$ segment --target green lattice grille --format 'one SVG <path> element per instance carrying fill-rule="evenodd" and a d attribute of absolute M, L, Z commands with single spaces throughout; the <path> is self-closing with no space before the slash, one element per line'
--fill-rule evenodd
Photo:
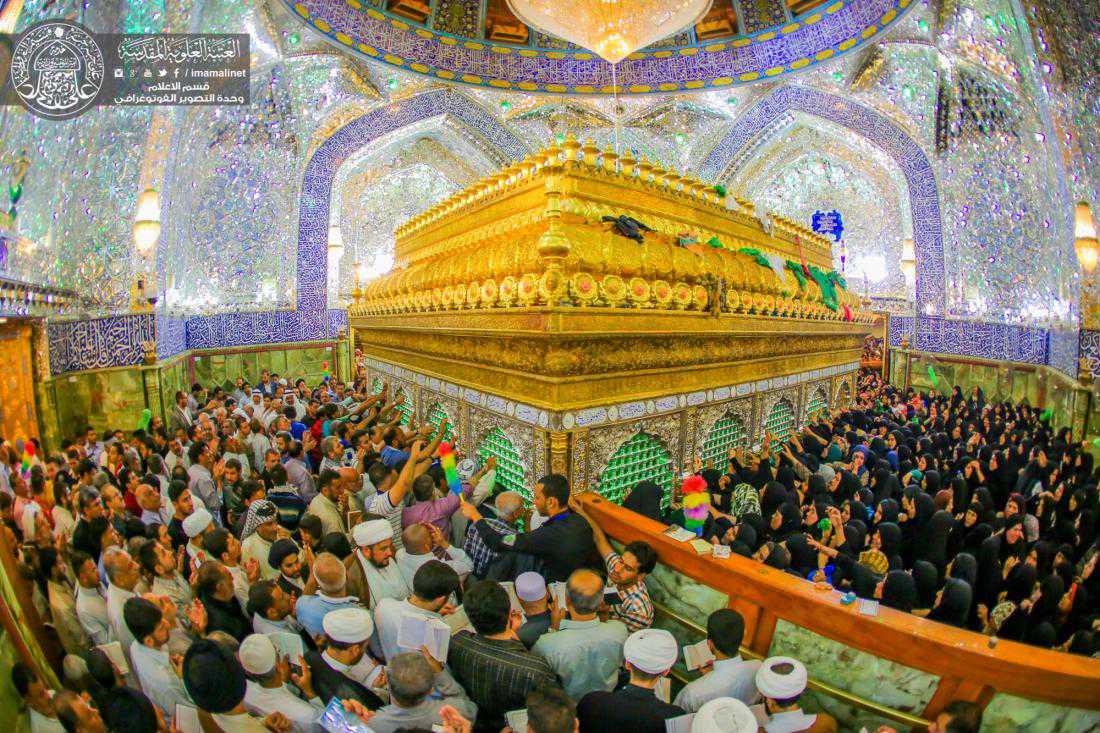
<path fill-rule="evenodd" d="M 447 421 L 447 429 L 444 434 L 443 441 L 449 443 L 453 442 L 454 438 L 453 424 L 444 407 L 441 404 L 437 403 L 432 405 L 427 414 L 426 422 L 433 427 L 433 432 L 429 439 L 434 441 L 438 434 L 440 425 L 445 418 Z"/>
<path fill-rule="evenodd" d="M 651 480 L 658 484 L 664 491 L 662 507 L 667 509 L 673 481 L 671 456 L 662 444 L 650 435 L 639 433 L 622 444 L 611 457 L 606 468 L 599 478 L 598 493 L 620 505 L 625 496 L 642 480 Z"/>
<path fill-rule="evenodd" d="M 795 427 L 795 419 L 791 402 L 786 399 L 780 399 L 772 408 L 764 424 L 766 430 L 770 431 L 773 437 L 772 446 L 773 450 L 777 450 L 786 439 L 788 435 Z"/>
<path fill-rule="evenodd" d="M 806 421 L 816 419 L 828 406 L 828 401 L 824 390 L 819 388 L 814 391 L 810 397 L 806 407 Z"/>
<path fill-rule="evenodd" d="M 735 415 L 725 415 L 717 420 L 712 427 L 704 442 L 702 452 L 702 460 L 721 470 L 726 466 L 728 454 L 731 448 L 743 447 L 747 444 L 748 438 L 743 421 Z"/>
<path fill-rule="evenodd" d="M 381 393 L 384 385 L 384 381 L 382 377 L 375 377 L 371 384 L 369 394 L 373 396 Z"/>
<path fill-rule="evenodd" d="M 404 396 L 404 403 L 397 408 L 401 415 L 399 424 L 403 426 L 408 426 L 413 416 L 413 411 L 412 398 L 404 388 L 398 388 L 395 393 L 395 401 L 399 396 Z"/>
<path fill-rule="evenodd" d="M 530 505 L 533 500 L 532 490 L 526 486 L 524 467 L 513 443 L 501 429 L 495 427 L 485 437 L 477 449 L 477 454 L 483 466 L 490 456 L 496 457 L 496 482 L 510 491 L 515 491 L 523 497 L 526 504 Z"/>

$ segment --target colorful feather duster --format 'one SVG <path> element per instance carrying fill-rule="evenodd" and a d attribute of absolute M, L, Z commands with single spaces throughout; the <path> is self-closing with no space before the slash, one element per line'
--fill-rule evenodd
<path fill-rule="evenodd" d="M 701 535 L 707 517 L 709 513 L 710 499 L 705 479 L 698 474 L 685 477 L 681 487 L 683 510 L 685 521 L 685 528 Z"/>

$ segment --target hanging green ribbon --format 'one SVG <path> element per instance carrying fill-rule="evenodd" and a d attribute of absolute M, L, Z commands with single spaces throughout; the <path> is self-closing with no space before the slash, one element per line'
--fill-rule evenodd
<path fill-rule="evenodd" d="M 846 283 L 842 275 L 834 270 L 828 273 L 827 275 L 834 286 L 838 287 L 844 290 L 847 290 Z"/>
<path fill-rule="evenodd" d="M 713 248 L 724 248 L 724 246 L 717 236 L 713 236 L 705 243 Z"/>
<path fill-rule="evenodd" d="M 806 285 L 807 281 L 802 269 L 801 264 L 792 260 L 786 260 L 786 268 L 788 272 L 792 273 L 797 280 L 799 284 L 800 289 L 804 289 Z"/>
<path fill-rule="evenodd" d="M 738 252 L 746 254 L 750 256 L 755 260 L 757 264 L 768 269 L 772 269 L 767 259 L 759 250 L 754 248 L 743 247 L 738 249 Z"/>
<path fill-rule="evenodd" d="M 809 272 L 821 289 L 823 298 L 823 304 L 832 311 L 838 311 L 838 305 L 836 291 L 834 284 L 827 274 L 813 265 L 808 265 Z"/>

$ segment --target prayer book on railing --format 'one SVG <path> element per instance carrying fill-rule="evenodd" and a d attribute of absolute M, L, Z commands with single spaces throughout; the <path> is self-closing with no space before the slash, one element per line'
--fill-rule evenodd
<path fill-rule="evenodd" d="M 714 546 L 709 542 L 703 539 L 697 538 L 689 542 L 690 545 L 697 553 L 702 555 L 711 554 Z"/>
<path fill-rule="evenodd" d="M 662 532 L 663 534 L 675 540 L 682 542 L 689 542 L 697 538 L 697 534 L 677 525 L 672 525 Z"/>

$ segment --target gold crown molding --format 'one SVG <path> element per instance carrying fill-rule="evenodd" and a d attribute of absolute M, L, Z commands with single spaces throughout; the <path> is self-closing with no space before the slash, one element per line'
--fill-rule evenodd
<path fill-rule="evenodd" d="M 395 255 L 398 269 L 356 291 L 351 317 L 456 310 L 482 311 L 536 305 L 560 305 L 736 314 L 868 324 L 873 319 L 856 296 L 838 287 L 835 303 L 827 302 L 817 282 L 759 265 L 754 255 L 738 251 L 744 248 L 779 257 L 783 268 L 786 261 L 805 262 L 828 271 L 832 261 L 830 241 L 778 215 L 770 215 L 768 229 L 753 215 L 751 204 L 736 198 L 727 202 L 723 192 L 686 175 L 625 156 L 570 138 L 560 148 L 551 147 L 474 184 L 397 229 Z M 646 224 L 643 244 L 620 235 L 602 219 L 628 216 Z"/>

